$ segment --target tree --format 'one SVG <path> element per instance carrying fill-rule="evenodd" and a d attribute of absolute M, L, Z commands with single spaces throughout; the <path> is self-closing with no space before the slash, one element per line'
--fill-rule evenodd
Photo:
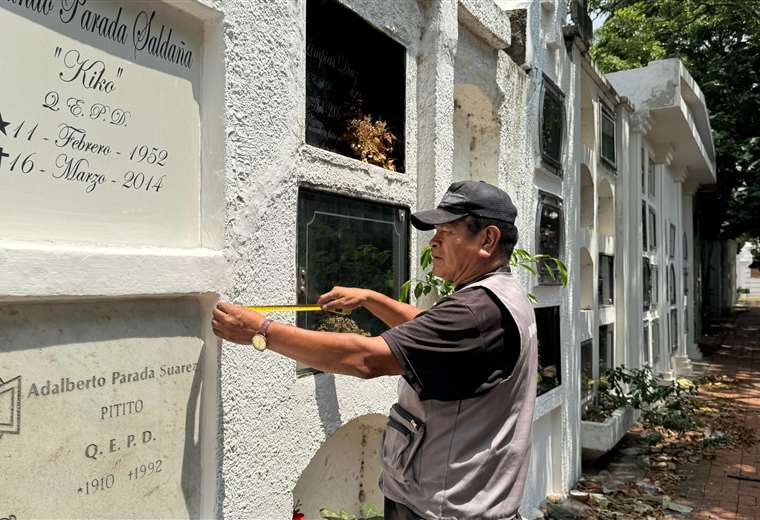
<path fill-rule="evenodd" d="M 740 236 L 760 237 L 760 116 L 760 0 L 589 0 L 591 12 L 607 14 L 608 18 L 598 32 L 590 54 L 604 72 L 647 66 L 648 61 L 676 56 L 682 60 L 704 92 L 710 116 L 716 150 L 718 184 L 714 194 L 715 204 L 710 210 L 714 227 L 708 234 L 728 238 Z"/>

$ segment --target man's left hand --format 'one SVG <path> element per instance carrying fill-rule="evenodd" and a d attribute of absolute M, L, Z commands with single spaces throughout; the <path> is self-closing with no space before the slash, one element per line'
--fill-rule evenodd
<path fill-rule="evenodd" d="M 255 311 L 249 310 L 237 305 L 228 303 L 219 303 L 213 311 L 212 328 L 214 333 L 221 338 L 233 342 L 241 344 L 250 345 L 253 337 L 258 331 L 264 319 L 263 315 Z"/>

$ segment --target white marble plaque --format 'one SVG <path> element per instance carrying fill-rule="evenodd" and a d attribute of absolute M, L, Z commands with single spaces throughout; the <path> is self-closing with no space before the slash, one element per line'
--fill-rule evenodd
<path fill-rule="evenodd" d="M 203 26 L 190 16 L 159 1 L 101 0 L 3 0 L 0 4 L 0 220 L 0 238 L 8 239 L 186 247 L 200 246 L 200 192 L 201 136 L 199 98 Z"/>
<path fill-rule="evenodd" d="M 201 475 L 199 425 L 203 346 L 198 329 L 199 306 L 192 299 L 117 303 L 0 306 L 0 507 L 0 518 L 14 517 L 19 520 L 34 518 L 180 518 L 199 517 Z"/>

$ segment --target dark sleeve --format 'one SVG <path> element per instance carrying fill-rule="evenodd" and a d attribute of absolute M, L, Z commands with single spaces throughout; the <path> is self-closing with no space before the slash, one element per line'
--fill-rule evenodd
<path fill-rule="evenodd" d="M 510 376 L 519 354 L 520 343 L 519 332 L 511 315 L 491 293 L 481 286 L 456 293 L 410 321 L 386 331 L 382 336 L 405 371 L 404 378 L 417 392 L 421 400 L 432 399 L 447 401 L 465 399 L 480 395 Z"/>

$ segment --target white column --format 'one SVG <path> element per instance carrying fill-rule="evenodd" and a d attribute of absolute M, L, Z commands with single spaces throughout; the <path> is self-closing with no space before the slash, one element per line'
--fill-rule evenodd
<path fill-rule="evenodd" d="M 678 347 L 673 358 L 673 366 L 677 376 L 689 376 L 693 374 L 693 369 L 688 350 L 688 337 L 686 333 L 686 324 L 684 320 L 684 313 L 689 297 L 684 290 L 683 271 L 685 264 L 683 252 L 684 245 L 681 237 L 686 229 L 685 225 L 684 196 L 684 187 L 688 174 L 686 167 L 674 172 L 676 212 L 678 222 L 676 224 L 676 244 L 673 264 L 675 268 L 675 281 L 677 304 Z"/>
<path fill-rule="evenodd" d="M 682 291 L 685 296 L 688 319 L 688 330 L 685 335 L 687 352 L 688 357 L 692 360 L 702 360 L 702 355 L 695 341 L 695 328 L 694 324 L 695 312 L 694 301 L 696 297 L 694 280 L 696 275 L 695 269 L 694 248 L 693 203 L 693 197 L 699 186 L 696 182 L 688 182 L 682 185 L 682 208 L 683 232 L 686 237 L 686 245 L 683 241 L 680 237 L 681 247 L 686 247 L 686 251 L 681 250 L 681 258 L 686 257 L 685 264 L 688 273 L 687 280 L 687 285 Z M 679 274 L 683 279 L 683 271 Z"/>
<path fill-rule="evenodd" d="M 641 151 L 644 145 L 644 138 L 651 128 L 652 122 L 647 112 L 637 112 L 630 119 L 631 140 L 629 150 L 630 164 L 625 193 L 617 196 L 626 201 L 628 218 L 626 233 L 626 247 L 624 256 L 620 259 L 624 264 L 624 270 L 626 274 L 625 282 L 626 305 L 624 306 L 627 344 L 626 361 L 629 367 L 641 367 L 643 356 L 642 349 L 649 346 L 642 346 L 642 326 L 643 322 L 642 307 L 643 303 L 642 282 L 642 265 L 641 194 Z"/>
<path fill-rule="evenodd" d="M 664 207 L 666 203 L 664 199 L 666 173 L 673 163 L 674 155 L 674 147 L 669 143 L 659 143 L 654 146 L 655 172 L 655 183 L 656 187 L 655 200 L 656 226 L 654 230 L 657 246 L 655 254 L 656 256 L 658 276 L 657 281 L 658 286 L 657 313 L 657 320 L 659 324 L 657 330 L 659 349 L 659 363 L 654 368 L 658 375 L 664 380 L 671 380 L 675 377 L 676 369 L 671 352 L 668 334 L 668 319 L 670 306 L 667 300 L 667 248 L 668 232 L 665 225 L 665 214 Z M 652 327 L 651 334 L 656 333 Z M 667 201 L 668 205 L 675 201 Z"/>

